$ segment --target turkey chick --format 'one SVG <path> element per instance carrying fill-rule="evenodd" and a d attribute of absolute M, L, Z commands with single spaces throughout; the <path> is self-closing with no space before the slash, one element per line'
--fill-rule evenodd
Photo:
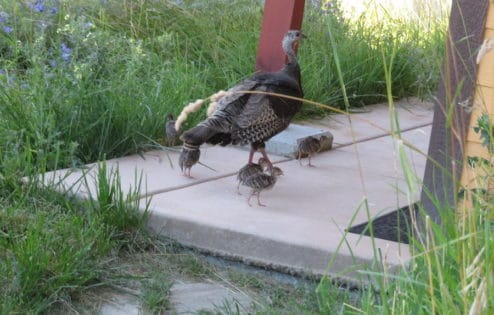
<path fill-rule="evenodd" d="M 200 155 L 200 151 L 198 146 L 193 146 L 185 144 L 184 145 L 181 152 L 181 153 L 179 157 L 179 165 L 182 171 L 182 175 L 191 178 L 193 177 L 190 174 L 192 166 L 196 164 L 199 160 Z"/>
<path fill-rule="evenodd" d="M 251 188 L 252 190 L 247 200 L 248 205 L 251 206 L 250 201 L 253 195 L 257 195 L 258 206 L 267 206 L 260 202 L 260 195 L 261 191 L 267 190 L 273 188 L 277 180 L 278 176 L 283 175 L 283 171 L 278 167 L 273 167 L 270 169 L 270 174 L 264 173 L 258 173 L 251 176 L 244 180 L 243 185 Z"/>
<path fill-rule="evenodd" d="M 252 162 L 245 165 L 238 171 L 237 178 L 238 183 L 237 186 L 237 193 L 240 194 L 240 185 L 243 184 L 246 179 L 251 176 L 258 173 L 262 173 L 268 166 L 269 165 L 267 160 L 263 157 L 259 158 L 259 159 L 257 164 Z"/>
<path fill-rule="evenodd" d="M 176 121 L 171 113 L 170 113 L 166 115 L 165 131 L 165 135 L 167 146 L 174 146 L 178 137 L 178 133 L 175 127 L 175 123 Z"/>
<path fill-rule="evenodd" d="M 318 139 L 312 136 L 309 136 L 301 141 L 298 145 L 298 154 L 299 164 L 302 165 L 302 157 L 306 155 L 308 156 L 308 166 L 312 167 L 311 160 L 312 155 L 320 151 L 321 149 L 321 143 L 320 139 Z"/>

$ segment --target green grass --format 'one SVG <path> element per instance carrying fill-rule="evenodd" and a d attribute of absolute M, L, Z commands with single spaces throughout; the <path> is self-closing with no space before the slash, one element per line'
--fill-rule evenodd
<path fill-rule="evenodd" d="M 108 170 L 103 162 L 100 166 L 98 191 L 92 201 L 81 201 L 37 186 L 37 174 L 64 167 L 70 167 L 140 151 L 161 140 L 165 113 L 177 114 L 186 103 L 224 89 L 252 73 L 263 8 L 258 0 L 214 1 L 185 1 L 179 6 L 174 1 L 61 0 L 55 13 L 50 10 L 55 1 L 45 1 L 46 9 L 40 13 L 27 5 L 32 2 L 0 0 L 0 32 L 0 314 L 48 313 L 103 288 L 122 285 L 140 289 L 140 299 L 150 313 L 159 313 L 169 307 L 170 275 L 199 279 L 215 278 L 219 271 L 205 262 L 197 255 L 176 245 L 158 246 L 155 238 L 145 233 L 147 213 L 139 212 L 136 191 L 123 193 L 117 170 Z M 494 266 L 492 218 L 487 216 L 493 205 L 487 194 L 478 193 L 472 215 L 454 218 L 444 209 L 445 225 L 438 227 L 428 221 L 426 234 L 414 244 L 413 258 L 408 268 L 390 276 L 377 251 L 373 270 L 361 270 L 362 278 L 375 280 L 376 286 L 356 293 L 340 289 L 326 277 L 318 284 L 298 287 L 276 284 L 263 278 L 231 274 L 220 278 L 266 298 L 256 310 L 261 314 L 297 313 L 316 314 L 466 314 L 477 301 L 493 301 Z M 369 24 L 366 16 L 349 21 L 342 18 L 336 7 L 333 16 L 307 6 L 303 28 L 308 37 L 299 50 L 306 99 L 344 109 L 388 100 L 392 114 L 394 99 L 409 96 L 429 97 L 436 90 L 444 48 L 446 19 L 432 20 L 427 27 L 394 15 Z M 416 177 L 403 157 L 403 168 L 407 174 L 410 193 L 417 188 Z M 328 113 L 307 104 L 299 118 Z M 205 116 L 203 109 L 190 117 L 184 128 L 193 125 Z M 240 313 L 234 305 L 225 304 L 217 310 L 224 314 Z M 492 134 L 482 121 L 484 139 Z M 399 141 L 399 130 L 391 114 L 392 124 Z M 31 183 L 20 182 L 23 177 L 31 178 Z"/>
<path fill-rule="evenodd" d="M 100 184 L 98 203 L 73 200 L 47 189 L 39 190 L 31 186 L 21 193 L 1 198 L 0 214 L 0 282 L 2 289 L 0 293 L 0 313 L 4 314 L 29 312 L 40 313 L 47 311 L 52 306 L 65 300 L 74 292 L 87 289 L 93 285 L 101 285 L 103 277 L 111 266 L 110 262 L 114 249 L 127 249 L 134 248 L 145 242 L 143 229 L 147 213 L 140 211 L 135 202 L 135 193 L 130 192 L 128 196 L 124 198 L 119 186 L 117 172 L 110 183 L 106 179 L 106 171 L 103 166 L 99 172 Z"/>
<path fill-rule="evenodd" d="M 204 98 L 221 89 L 225 89 L 253 73 L 263 7 L 258 0 L 212 1 L 204 3 L 189 0 L 180 6 L 171 1 L 60 1 L 56 14 L 49 11 L 56 2 L 45 0 L 46 8 L 42 13 L 31 9 L 23 2 L 0 1 L 0 9 L 8 15 L 3 24 L 13 28 L 10 33 L 0 32 L 0 81 L 3 87 L 0 102 L 12 105 L 0 109 L 4 127 L 0 137 L 21 138 L 20 146 L 50 154 L 59 147 L 64 148 L 57 165 L 62 166 L 77 162 L 91 162 L 104 157 L 111 158 L 142 150 L 151 140 L 158 141 L 163 137 L 163 123 L 166 112 L 178 114 L 183 106 L 198 98 Z M 366 16 L 352 22 L 342 19 L 338 11 L 333 15 L 326 15 L 317 7 L 307 5 L 303 28 L 309 37 L 299 49 L 306 98 L 341 108 L 345 106 L 333 58 L 334 45 L 340 53 L 341 72 L 351 107 L 385 101 L 386 95 L 381 53 L 397 49 L 393 74 L 393 98 L 414 95 L 426 97 L 436 89 L 439 73 L 437 60 L 443 53 L 445 25 L 444 20 L 432 21 L 427 29 L 416 23 L 392 17 L 369 27 Z M 304 117 L 323 112 L 307 104 L 299 116 Z M 204 117 L 203 110 L 188 119 L 185 129 Z M 327 22 L 333 21 L 335 41 L 330 45 Z M 53 157 L 49 157 L 47 168 L 55 168 Z"/>
<path fill-rule="evenodd" d="M 150 278 L 145 284 L 142 291 L 141 296 L 142 303 L 146 306 L 147 311 L 152 314 L 159 314 L 166 310 L 170 308 L 171 304 L 170 299 L 169 301 L 170 289 L 172 284 L 169 280 L 164 277 L 162 273 L 160 273 Z"/>

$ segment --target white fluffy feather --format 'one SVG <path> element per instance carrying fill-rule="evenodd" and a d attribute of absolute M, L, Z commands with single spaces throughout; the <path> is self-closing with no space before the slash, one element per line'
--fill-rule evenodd
<path fill-rule="evenodd" d="M 477 64 L 479 64 L 481 60 L 488 52 L 494 48 L 494 38 L 488 38 L 490 39 L 486 39 L 481 46 L 476 59 Z"/>
<path fill-rule="evenodd" d="M 221 90 L 216 93 L 212 95 L 209 99 L 210 99 L 210 105 L 208 106 L 207 113 L 208 118 L 216 109 L 218 104 L 217 101 L 229 93 L 223 90 Z"/>
<path fill-rule="evenodd" d="M 204 100 L 203 99 L 199 99 L 194 102 L 192 102 L 185 106 L 184 108 L 178 117 L 175 124 L 175 128 L 178 132 L 179 131 L 182 123 L 186 120 L 189 114 L 195 112 L 200 109 L 200 108 L 204 102 Z"/>

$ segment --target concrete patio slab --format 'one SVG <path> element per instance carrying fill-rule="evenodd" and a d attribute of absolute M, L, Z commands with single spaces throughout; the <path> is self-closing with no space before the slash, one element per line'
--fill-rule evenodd
<path fill-rule="evenodd" d="M 343 231 L 351 225 L 366 222 L 369 218 L 362 201 L 367 198 L 371 217 L 393 211 L 419 198 L 419 190 L 409 196 L 405 194 L 407 190 L 395 151 L 395 142 L 388 136 L 360 143 L 356 151 L 354 146 L 344 147 L 317 155 L 313 160 L 316 167 L 302 167 L 294 160 L 277 163 L 285 174 L 271 191 L 264 192 L 261 197 L 267 207 L 248 206 L 246 202 L 246 190 L 242 196 L 236 195 L 233 176 L 160 194 L 154 195 L 150 204 L 152 214 L 149 225 L 155 232 L 169 236 L 184 244 L 196 247 L 218 255 L 227 256 L 250 263 L 295 272 L 307 272 L 320 275 L 328 272 L 327 265 L 333 254 L 339 252 L 329 273 L 335 275 L 348 267 L 371 263 L 374 255 L 371 238 L 350 234 L 345 237 L 350 246 L 339 247 Z M 376 244 L 383 252 L 387 250 L 389 266 L 398 267 L 409 258 L 407 245 L 377 239 Z M 403 133 L 405 139 L 426 153 L 430 126 L 419 131 L 413 130 Z M 408 151 L 412 166 L 421 178 L 425 165 L 425 157 Z"/>
<path fill-rule="evenodd" d="M 248 153 L 235 147 L 201 146 L 201 161 L 205 166 L 199 164 L 193 167 L 192 172 L 193 179 L 182 176 L 177 162 L 180 152 L 180 147 L 169 151 L 151 151 L 138 155 L 133 155 L 106 161 L 108 171 L 118 170 L 123 191 L 127 192 L 138 187 L 140 182 L 140 196 L 150 195 L 183 188 L 234 174 L 248 160 Z M 98 163 L 87 164 L 83 169 L 66 169 L 45 173 L 43 181 L 46 185 L 50 185 L 60 191 L 73 193 L 82 198 L 96 195 Z M 269 155 L 274 163 L 287 158 L 274 155 Z"/>
<path fill-rule="evenodd" d="M 363 119 L 352 119 L 351 129 L 346 115 L 334 115 L 323 120 L 312 122 L 311 126 L 324 132 L 329 129 L 334 136 L 335 145 L 332 150 L 315 155 L 312 161 L 316 167 L 299 166 L 298 161 L 272 155 L 272 159 L 285 173 L 273 189 L 262 193 L 260 198 L 268 207 L 248 206 L 246 200 L 248 192 L 244 186 L 243 195 L 236 194 L 235 173 L 247 160 L 247 152 L 237 147 L 201 147 L 201 161 L 210 168 L 198 165 L 192 169 L 193 179 L 183 177 L 177 166 L 179 148 L 169 151 L 154 151 L 107 161 L 108 169 L 118 169 L 123 192 L 137 186 L 141 177 L 140 196 L 151 197 L 150 205 L 151 215 L 149 226 L 155 232 L 171 237 L 184 244 L 215 254 L 284 271 L 343 276 L 342 272 L 357 269 L 372 262 L 375 248 L 382 250 L 391 268 L 401 268 L 409 258 L 408 245 L 376 239 L 374 249 L 370 237 L 347 233 L 345 242 L 341 243 L 345 228 L 366 222 L 369 218 L 388 213 L 418 200 L 419 196 L 418 186 L 410 194 L 402 173 L 399 150 L 403 151 L 418 178 L 422 178 L 425 167 L 425 158 L 431 129 L 432 111 L 428 106 L 418 106 L 411 108 L 398 104 L 398 115 L 402 132 L 403 140 L 394 140 L 389 134 L 389 117 L 387 105 L 370 106 L 370 113 L 354 114 Z M 83 198 L 95 195 L 97 164 L 91 164 L 80 170 L 61 170 L 45 174 L 44 183 L 55 183 L 58 190 L 74 192 Z M 358 277 L 356 272 L 344 272 L 344 278 Z M 419 152 L 410 149 L 404 144 L 411 143 Z M 328 269 L 328 262 L 333 258 L 333 264 Z M 143 208 L 147 198 L 143 198 L 142 203 Z"/>

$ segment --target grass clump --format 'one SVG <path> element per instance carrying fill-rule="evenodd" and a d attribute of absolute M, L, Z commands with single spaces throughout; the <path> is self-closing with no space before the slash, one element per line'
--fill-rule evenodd
<path fill-rule="evenodd" d="M 142 212 L 134 201 L 137 195 L 131 192 L 123 198 L 117 175 L 108 179 L 106 170 L 103 166 L 99 171 L 100 186 L 98 192 L 98 202 L 71 199 L 46 189 L 41 190 L 30 184 L 18 189 L 23 191 L 1 198 L 0 215 L 0 282 L 2 289 L 0 293 L 0 314 L 19 313 L 42 313 L 59 304 L 69 303 L 73 294 L 104 283 L 110 266 L 110 262 L 116 250 L 131 250 L 142 247 L 145 242 L 144 226 L 148 211 Z"/>
<path fill-rule="evenodd" d="M 86 227 L 83 219 L 65 212 L 60 205 L 55 204 L 50 200 L 45 200 L 37 198 L 35 206 L 31 203 L 22 205 L 14 204 L 1 210 L 2 224 L 2 237 L 0 241 L 0 281 L 2 288 L 0 309 L 2 314 L 17 313 L 26 311 L 38 313 L 42 312 L 49 308 L 52 303 L 65 298 L 68 293 L 74 290 L 79 290 L 95 281 L 104 266 L 100 261 L 104 253 L 111 249 L 111 245 L 104 236 L 104 231 Z M 48 207 L 52 211 L 45 211 Z"/>
<path fill-rule="evenodd" d="M 162 275 L 159 274 L 145 282 L 141 295 L 141 299 L 142 303 L 146 306 L 147 311 L 152 314 L 160 314 L 171 307 L 171 303 L 169 299 L 170 290 L 172 283 Z"/>
<path fill-rule="evenodd" d="M 300 58 L 305 96 L 308 99 L 345 109 L 345 98 L 352 108 L 387 101 L 386 83 L 384 72 L 383 54 L 388 57 L 393 51 L 396 55 L 392 71 L 392 91 L 394 99 L 410 96 L 428 97 L 435 92 L 438 84 L 442 57 L 444 53 L 444 44 L 447 21 L 444 17 L 430 17 L 426 26 L 424 21 L 411 20 L 389 11 L 384 18 L 377 18 L 376 9 L 369 6 L 361 15 L 350 19 L 345 19 L 340 1 L 323 1 L 331 4 L 330 9 L 318 10 L 307 10 L 303 28 L 309 37 L 300 50 Z M 307 115 L 321 113 L 312 107 L 306 106 L 302 114 Z M 341 70 L 340 76 L 335 61 L 335 49 L 338 53 L 339 63 Z M 340 77 L 344 84 L 347 95 L 343 94 L 340 84 Z M 331 33 L 334 39 L 330 39 Z"/>

